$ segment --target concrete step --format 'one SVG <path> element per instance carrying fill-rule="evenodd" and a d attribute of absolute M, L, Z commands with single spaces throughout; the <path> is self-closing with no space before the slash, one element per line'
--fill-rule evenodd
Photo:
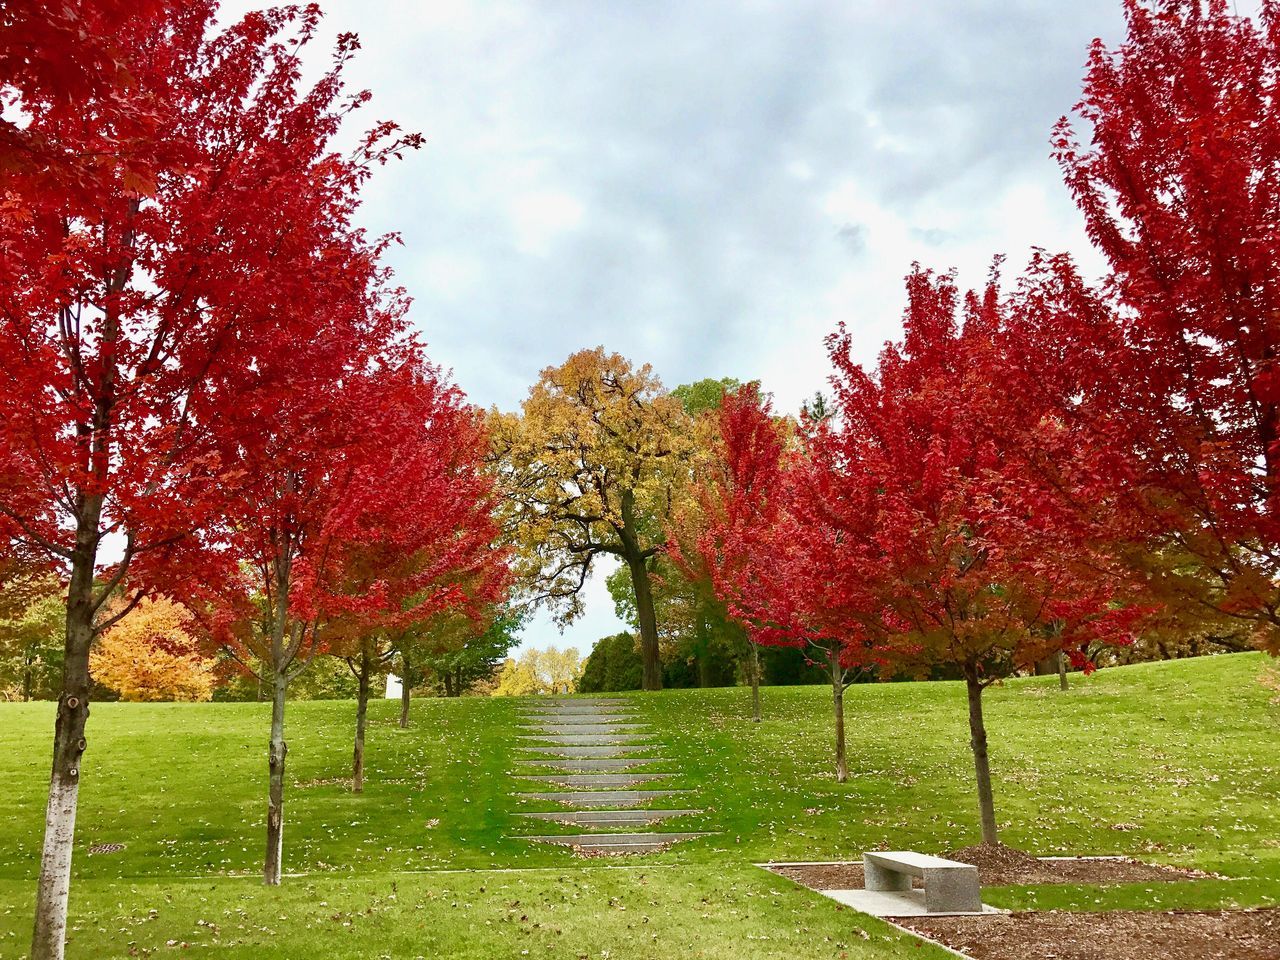
<path fill-rule="evenodd" d="M 704 811 L 689 809 L 651 810 L 592 810 L 522 813 L 517 815 L 525 818 L 563 823 L 573 825 L 598 828 L 609 827 L 642 827 L 673 817 L 697 814 Z"/>
<path fill-rule="evenodd" d="M 631 714 L 620 714 L 615 717 L 608 715 L 581 713 L 583 714 L 544 714 L 536 717 L 526 716 L 525 720 L 542 724 L 550 723 L 558 726 L 583 724 L 598 725 L 609 725 L 615 722 L 620 723 L 635 723 L 639 718 Z"/>
<path fill-rule="evenodd" d="M 686 832 L 682 833 L 646 833 L 586 834 L 551 836 L 529 836 L 521 838 L 530 841 L 572 846 L 583 852 L 614 853 L 644 853 L 657 851 L 673 843 L 710 835 L 704 832 Z"/>
<path fill-rule="evenodd" d="M 614 717 L 606 715 L 594 714 L 571 714 L 551 715 L 547 714 L 536 717 L 527 716 L 523 719 L 530 725 L 535 724 L 541 728 L 548 726 L 555 726 L 559 727 L 589 725 L 594 726 L 635 725 L 641 720 L 638 716 L 627 714 Z"/>
<path fill-rule="evenodd" d="M 649 731 L 648 725 L 635 723 L 601 724 L 572 722 L 574 723 L 541 723 L 522 725 L 516 729 L 523 735 L 638 735 Z"/>
<path fill-rule="evenodd" d="M 584 807 L 604 807 L 625 808 L 648 802 L 690 792 L 685 790 L 619 790 L 536 792 L 514 794 L 519 800 L 530 799 L 568 804 Z"/>
<path fill-rule="evenodd" d="M 630 698 L 622 697 L 578 697 L 540 697 L 529 701 L 527 705 L 537 706 L 592 705 L 625 705 L 634 703 Z"/>
<path fill-rule="evenodd" d="M 594 788 L 601 789 L 620 789 L 639 785 L 671 777 L 672 773 L 594 773 L 577 774 L 568 772 L 546 775 L 534 775 L 517 772 L 515 775 L 521 779 L 587 790 Z"/>
<path fill-rule="evenodd" d="M 667 762 L 659 758 L 610 758 L 558 759 L 540 759 L 518 760 L 517 763 L 527 768 L 534 767 L 542 767 L 567 772 L 584 772 L 618 770 L 627 770 L 658 762 Z"/>
<path fill-rule="evenodd" d="M 539 718 L 548 717 L 573 716 L 593 715 L 606 717 L 637 716 L 637 712 L 633 707 L 622 705 L 616 706 L 567 705 L 554 707 L 527 707 L 522 712 L 522 716 Z"/>
<path fill-rule="evenodd" d="M 640 746 L 654 742 L 652 738 L 634 734 L 630 735 L 586 734 L 546 734 L 520 735 L 521 746 L 534 743 L 555 744 L 565 746 L 601 746 L 605 745 L 626 746 Z"/>
<path fill-rule="evenodd" d="M 649 753 L 660 748 L 661 744 L 636 744 L 634 745 L 590 745 L 520 746 L 516 748 L 526 754 L 538 754 L 565 759 L 596 757 L 621 757 L 641 753 Z"/>

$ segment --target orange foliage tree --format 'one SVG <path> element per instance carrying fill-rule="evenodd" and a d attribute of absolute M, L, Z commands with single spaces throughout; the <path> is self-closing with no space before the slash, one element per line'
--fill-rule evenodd
<path fill-rule="evenodd" d="M 126 701 L 207 701 L 211 699 L 216 680 L 213 660 L 202 655 L 192 634 L 189 615 L 177 604 L 161 598 L 143 601 L 103 635 L 91 655 L 90 665 L 93 678 Z"/>

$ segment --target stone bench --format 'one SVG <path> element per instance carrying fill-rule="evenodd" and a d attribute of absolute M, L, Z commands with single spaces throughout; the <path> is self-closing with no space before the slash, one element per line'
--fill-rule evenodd
<path fill-rule="evenodd" d="M 983 911 L 977 867 L 971 865 L 910 851 L 864 852 L 864 888 L 871 891 L 911 891 L 913 876 L 924 880 L 925 909 L 929 913 L 979 913 Z"/>

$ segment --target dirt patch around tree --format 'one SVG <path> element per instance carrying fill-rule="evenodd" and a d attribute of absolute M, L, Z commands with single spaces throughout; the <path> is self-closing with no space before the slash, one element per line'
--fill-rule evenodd
<path fill-rule="evenodd" d="M 1147 882 L 1168 882 L 1204 878 L 1210 875 L 1197 870 L 1151 864 L 1128 858 L 1041 859 L 1007 846 L 979 845 L 941 853 L 944 858 L 978 866 L 980 884 L 987 886 L 1057 884 L 1099 885 Z M 769 867 L 774 872 L 815 890 L 860 889 L 865 885 L 861 863 L 840 863 L 836 864 L 780 865 Z M 913 885 L 920 888 L 921 882 L 917 879 Z"/>
<path fill-rule="evenodd" d="M 909 917 L 895 919 L 897 924 L 979 960 L 1170 960 L 1280 960 L 1280 907 L 1252 910 L 1202 911 L 1031 912 L 975 917 Z"/>

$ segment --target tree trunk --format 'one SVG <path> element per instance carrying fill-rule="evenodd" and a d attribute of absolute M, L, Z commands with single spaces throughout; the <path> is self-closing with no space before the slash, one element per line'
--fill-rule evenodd
<path fill-rule="evenodd" d="M 1059 680 L 1060 689 L 1064 691 L 1069 689 L 1067 674 L 1067 658 L 1063 651 L 1057 652 L 1057 669 Z"/>
<path fill-rule="evenodd" d="M 697 655 L 698 677 L 699 687 L 705 689 L 711 686 L 710 672 L 711 668 L 709 650 L 704 650 Z"/>
<path fill-rule="evenodd" d="M 648 568 L 644 558 L 638 552 L 629 552 L 626 559 L 631 576 L 640 631 L 643 671 L 642 688 L 648 692 L 662 689 L 662 675 L 656 617 Z"/>
<path fill-rule="evenodd" d="M 403 673 L 401 677 L 401 707 L 399 724 L 402 729 L 407 729 L 409 724 L 411 697 L 411 682 L 410 678 L 411 668 L 408 657 L 402 654 Z"/>
<path fill-rule="evenodd" d="M 463 687 L 462 668 L 460 665 L 456 670 L 455 674 L 454 689 L 454 696 L 459 697 L 463 694 Z"/>
<path fill-rule="evenodd" d="M 287 675 L 283 669 L 277 669 L 274 678 L 274 693 L 272 709 L 271 734 L 269 745 L 269 798 L 267 822 L 267 841 L 264 865 L 264 884 L 277 886 L 281 881 L 284 812 L 284 777 L 287 746 L 284 736 L 284 716 L 287 687 Z"/>
<path fill-rule="evenodd" d="M 848 778 L 848 772 L 846 754 L 844 713 L 844 672 L 839 665 L 839 650 L 835 647 L 829 651 L 829 660 L 835 723 L 835 740 L 836 776 L 837 782 L 844 783 Z"/>
<path fill-rule="evenodd" d="M 975 675 L 968 675 L 967 686 L 972 751 L 974 760 L 981 820 L 982 843 L 992 845 L 998 843 L 998 838 L 994 807 L 987 741 L 982 704 L 983 686 Z"/>
<path fill-rule="evenodd" d="M 761 668 L 758 645 L 749 641 L 751 652 L 751 663 L 749 667 L 752 695 L 753 721 L 757 723 L 762 721 L 760 689 Z"/>
<path fill-rule="evenodd" d="M 79 519 L 67 599 L 62 688 L 56 716 L 52 765 L 36 904 L 31 954 L 32 960 L 59 960 L 63 957 L 82 754 L 86 748 L 85 729 L 89 712 L 89 653 L 94 631 L 94 569 L 97 552 L 101 497 L 87 497 Z"/>
<path fill-rule="evenodd" d="M 452 673 L 446 668 L 442 675 L 446 697 L 453 697 L 452 682 Z"/>
<path fill-rule="evenodd" d="M 640 547 L 634 514 L 634 492 L 625 488 L 620 494 L 620 505 L 623 524 L 618 532 L 622 547 L 621 555 L 628 566 L 632 582 L 640 633 L 643 670 L 641 687 L 648 692 L 662 689 L 662 674 L 656 616 L 648 568 L 644 552 Z"/>
<path fill-rule="evenodd" d="M 60 960 L 64 956 L 66 924 L 81 762 L 86 745 L 85 732 L 89 710 L 89 660 L 96 610 L 106 596 L 94 597 L 94 575 L 101 534 L 103 491 L 108 489 L 113 441 L 113 410 L 116 400 L 117 359 L 115 350 L 120 334 L 119 297 L 132 274 L 132 254 L 135 238 L 133 219 L 140 207 L 141 199 L 130 200 L 121 246 L 122 256 L 107 278 L 97 354 L 88 393 L 93 398 L 91 416 L 76 423 L 76 431 L 87 474 L 75 490 L 76 530 L 68 588 L 62 684 L 55 724 L 53 756 L 32 939 L 31 960 Z M 119 568 L 120 575 L 127 569 L 132 549 L 131 538 Z M 77 356 L 81 374 L 86 374 L 85 365 Z"/>
<path fill-rule="evenodd" d="M 369 692 L 370 662 L 367 650 L 362 650 L 358 675 L 358 690 L 355 737 L 353 752 L 353 792 L 361 793 L 363 789 L 365 738 Z"/>

